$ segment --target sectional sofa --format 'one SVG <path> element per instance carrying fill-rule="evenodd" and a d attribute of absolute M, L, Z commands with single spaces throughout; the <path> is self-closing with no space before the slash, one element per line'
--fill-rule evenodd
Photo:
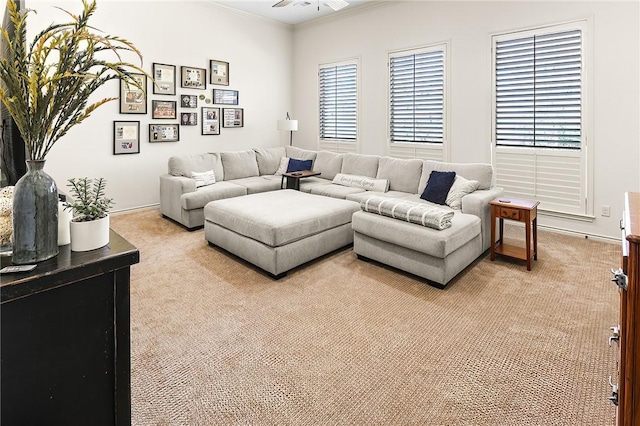
<path fill-rule="evenodd" d="M 286 159 L 312 160 L 312 170 L 320 172 L 320 176 L 305 178 L 300 183 L 300 191 L 309 194 L 364 203 L 373 196 L 418 203 L 431 204 L 420 198 L 433 171 L 452 171 L 468 180 L 477 181 L 477 190 L 462 196 L 455 210 L 446 205 L 437 207 L 453 211 L 450 228 L 439 230 L 365 211 L 357 211 L 352 218 L 354 252 L 362 259 L 372 259 L 425 278 L 433 284 L 442 287 L 490 247 L 490 214 L 489 201 L 502 195 L 502 189 L 495 187 L 493 169 L 489 164 L 447 163 L 416 159 L 400 159 L 381 156 L 305 150 L 294 147 L 276 147 L 240 151 L 174 156 L 169 159 L 167 174 L 160 176 L 160 208 L 162 215 L 190 229 L 196 229 L 205 225 L 205 206 L 212 202 L 253 194 L 280 191 L 282 178 L 277 172 Z M 340 179 L 345 176 L 350 177 L 357 176 L 387 183 L 385 187 L 368 190 L 366 185 L 353 185 Z M 212 171 L 216 183 L 198 187 L 191 174 Z"/>

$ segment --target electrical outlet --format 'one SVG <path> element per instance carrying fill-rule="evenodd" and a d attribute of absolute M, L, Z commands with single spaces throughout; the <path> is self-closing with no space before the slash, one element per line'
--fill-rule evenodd
<path fill-rule="evenodd" d="M 603 205 L 602 207 L 601 205 L 601 216 L 605 217 L 609 217 L 610 215 L 610 206 Z"/>

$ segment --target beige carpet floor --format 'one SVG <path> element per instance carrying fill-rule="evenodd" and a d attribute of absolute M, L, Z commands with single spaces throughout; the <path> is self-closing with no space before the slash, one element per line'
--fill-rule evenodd
<path fill-rule="evenodd" d="M 499 258 L 492 263 L 486 254 L 444 290 L 435 289 L 420 280 L 381 265 L 358 261 L 349 247 L 298 268 L 277 282 L 238 258 L 206 244 L 203 230 L 189 232 L 164 218 L 154 209 L 113 215 L 112 228 L 140 249 L 141 263 L 132 267 L 131 297 L 132 347 L 132 413 L 134 425 L 613 425 L 615 416 L 606 379 L 616 370 L 616 345 L 608 347 L 609 327 L 617 323 L 618 294 L 608 271 L 619 263 L 619 245 L 543 231 L 539 231 L 539 259 L 528 273 L 523 263 Z M 522 229 L 506 226 L 508 238 L 519 238 Z"/>

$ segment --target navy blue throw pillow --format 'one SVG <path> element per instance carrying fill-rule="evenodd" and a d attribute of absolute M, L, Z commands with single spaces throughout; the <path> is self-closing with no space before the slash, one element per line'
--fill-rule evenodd
<path fill-rule="evenodd" d="M 455 179 L 456 172 L 446 172 L 432 171 L 430 175 L 425 189 L 420 198 L 437 204 L 444 205 L 450 189 Z"/>
<path fill-rule="evenodd" d="M 287 173 L 300 171 L 311 170 L 312 166 L 313 160 L 302 160 L 291 158 L 290 158 L 287 169 Z"/>

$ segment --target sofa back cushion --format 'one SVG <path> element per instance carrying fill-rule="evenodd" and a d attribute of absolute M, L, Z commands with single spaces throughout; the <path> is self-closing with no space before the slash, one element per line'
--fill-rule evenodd
<path fill-rule="evenodd" d="M 379 161 L 377 176 L 378 179 L 389 179 L 389 190 L 411 193 L 417 193 L 422 171 L 423 160 L 417 159 L 400 159 L 388 157 L 381 157 Z"/>
<path fill-rule="evenodd" d="M 220 156 L 218 153 L 202 153 L 204 154 L 183 155 L 170 157 L 168 161 L 168 173 L 174 176 L 181 176 L 191 178 L 191 173 L 194 172 L 199 173 L 213 170 L 216 181 L 221 181 L 224 177 L 223 168 Z"/>
<path fill-rule="evenodd" d="M 366 155 L 362 154 L 346 153 L 343 160 L 341 173 L 345 174 L 365 176 L 375 178 L 377 175 L 378 165 L 380 157 L 375 155 Z"/>
<path fill-rule="evenodd" d="M 292 158 L 303 160 L 316 160 L 317 151 L 306 150 L 299 148 L 291 146 L 286 146 L 285 149 L 287 157 Z"/>
<path fill-rule="evenodd" d="M 244 151 L 222 152 L 220 153 L 224 170 L 224 181 L 249 177 L 258 176 L 259 172 L 255 151 L 251 150 Z"/>
<path fill-rule="evenodd" d="M 468 180 L 474 180 L 478 181 L 478 189 L 490 189 L 493 185 L 493 168 L 490 164 L 484 163 L 456 163 L 440 162 L 429 160 L 425 160 L 423 164 L 423 168 L 418 189 L 418 193 L 422 193 L 426 187 L 428 179 L 432 171 L 455 171 L 457 175 L 461 176 Z"/>
<path fill-rule="evenodd" d="M 321 173 L 320 177 L 331 180 L 339 173 L 341 172 L 344 155 L 327 151 L 318 151 L 313 167 L 313 170 Z"/>
<path fill-rule="evenodd" d="M 284 147 L 273 147 L 271 148 L 262 148 L 254 149 L 256 155 L 256 159 L 260 175 L 273 175 L 276 171 L 280 164 L 281 158 L 286 156 L 285 149 Z"/>

